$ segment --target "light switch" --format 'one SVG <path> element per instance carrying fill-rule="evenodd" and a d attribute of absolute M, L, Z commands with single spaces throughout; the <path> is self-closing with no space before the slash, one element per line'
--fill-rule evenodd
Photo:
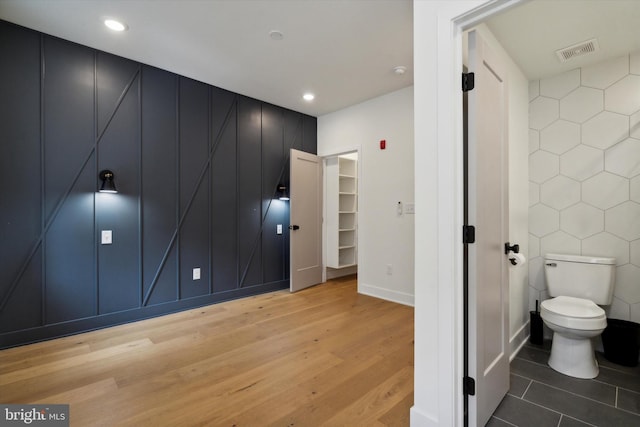
<path fill-rule="evenodd" d="M 283 233 L 283 228 L 282 224 L 277 224 L 277 228 L 276 232 L 279 236 L 280 235 Z"/>
<path fill-rule="evenodd" d="M 105 245 L 112 244 L 112 230 L 102 230 L 101 235 L 101 244 Z"/>
<path fill-rule="evenodd" d="M 200 280 L 201 278 L 201 269 L 199 268 L 195 268 L 194 267 L 192 276 L 193 280 Z"/>

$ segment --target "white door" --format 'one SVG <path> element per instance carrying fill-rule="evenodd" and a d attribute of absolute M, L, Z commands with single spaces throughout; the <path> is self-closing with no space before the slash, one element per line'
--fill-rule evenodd
<path fill-rule="evenodd" d="M 469 376 L 476 380 L 475 395 L 469 397 L 469 426 L 484 426 L 509 389 L 508 304 L 508 260 L 504 252 L 504 244 L 508 239 L 508 174 L 507 95 L 505 67 L 501 64 L 476 32 L 472 30 L 469 34 L 469 72 L 475 73 L 475 88 L 468 93 L 468 224 L 475 226 L 475 243 L 468 245 L 469 303 L 468 333 Z"/>
<path fill-rule="evenodd" d="M 294 292 L 322 282 L 322 162 L 320 158 L 313 154 L 291 149 L 290 160 L 290 269 L 290 291 Z"/>

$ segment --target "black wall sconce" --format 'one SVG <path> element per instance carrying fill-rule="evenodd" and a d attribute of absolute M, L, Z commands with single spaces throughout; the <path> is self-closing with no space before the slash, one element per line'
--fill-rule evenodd
<path fill-rule="evenodd" d="M 283 185 L 279 185 L 277 195 L 278 195 L 278 199 L 284 201 L 289 201 L 290 199 L 287 187 Z"/>
<path fill-rule="evenodd" d="M 99 174 L 99 178 L 102 182 L 99 192 L 106 193 L 116 193 L 118 192 L 114 182 L 114 173 L 109 170 L 102 170 Z"/>

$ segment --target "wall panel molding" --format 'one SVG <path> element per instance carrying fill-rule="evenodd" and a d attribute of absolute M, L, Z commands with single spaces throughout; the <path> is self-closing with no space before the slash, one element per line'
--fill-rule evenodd
<path fill-rule="evenodd" d="M 0 94 L 6 105 L 0 106 L 0 200 L 11 203 L 0 215 L 0 237 L 12 239 L 0 249 L 0 348 L 47 339 L 288 287 L 288 235 L 276 235 L 276 224 L 288 225 L 288 204 L 274 199 L 278 184 L 288 184 L 289 147 L 316 152 L 316 119 L 139 63 L 0 21 L 0 55 L 12 58 L 11 65 L 0 70 Z M 99 170 L 113 169 L 119 194 L 97 194 Z M 100 245 L 100 232 L 105 229 L 113 230 L 113 244 Z M 200 268 L 201 280 L 192 280 L 193 268 Z"/>

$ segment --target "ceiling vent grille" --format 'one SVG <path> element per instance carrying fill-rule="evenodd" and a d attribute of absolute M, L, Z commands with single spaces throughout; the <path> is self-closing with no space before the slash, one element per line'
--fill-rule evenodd
<path fill-rule="evenodd" d="M 561 62 L 565 62 L 576 57 L 588 54 L 593 53 L 599 50 L 599 45 L 596 39 L 591 39 L 556 51 L 557 56 Z"/>

